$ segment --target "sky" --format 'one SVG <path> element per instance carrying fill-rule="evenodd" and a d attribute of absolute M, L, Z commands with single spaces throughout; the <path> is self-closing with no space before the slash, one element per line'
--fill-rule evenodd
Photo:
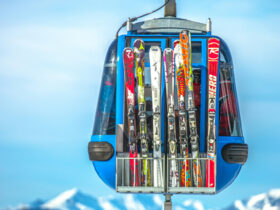
<path fill-rule="evenodd" d="M 127 18 L 137 16 L 156 8 L 162 4 L 163 0 L 123 0 L 119 1 L 107 0 L 100 1 L 92 0 L 45 0 L 41 1 L 31 0 L 22 1 L 15 0 L 0 2 L 0 144 L 0 207 L 30 202 L 37 198 L 48 199 L 65 190 L 76 187 L 87 193 L 97 196 L 116 195 L 114 191 L 105 185 L 98 177 L 88 159 L 87 146 L 91 136 L 103 65 L 107 49 L 114 38 L 117 29 Z M 279 57 L 280 42 L 279 38 L 280 4 L 278 0 L 263 1 L 259 0 L 204 0 L 196 1 L 177 0 L 177 16 L 205 23 L 210 16 L 213 23 L 213 34 L 218 35 L 226 41 L 232 53 L 244 137 L 249 146 L 249 158 L 234 183 L 224 191 L 215 196 L 201 195 L 184 195 L 174 196 L 173 200 L 179 202 L 188 199 L 196 199 L 201 201 L 208 207 L 223 207 L 235 200 L 244 198 L 276 188 L 280 188 L 280 151 L 279 130 L 280 84 Z M 148 19 L 164 16 L 162 10 L 144 19 Z"/>

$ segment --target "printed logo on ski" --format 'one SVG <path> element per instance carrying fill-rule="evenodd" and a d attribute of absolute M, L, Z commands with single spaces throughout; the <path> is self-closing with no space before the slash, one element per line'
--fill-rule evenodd
<path fill-rule="evenodd" d="M 209 52 L 208 58 L 210 62 L 218 61 L 219 49 L 219 40 L 215 39 L 211 39 L 211 41 L 208 45 L 208 54 Z"/>
<path fill-rule="evenodd" d="M 211 75 L 210 73 L 209 78 L 209 98 L 217 96 L 216 95 L 216 91 L 217 77 L 215 75 Z"/>

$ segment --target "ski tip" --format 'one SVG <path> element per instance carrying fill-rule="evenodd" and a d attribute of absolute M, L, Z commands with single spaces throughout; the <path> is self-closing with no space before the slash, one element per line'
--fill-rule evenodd
<path fill-rule="evenodd" d="M 180 32 L 183 33 L 187 33 L 187 35 L 190 31 L 188 29 L 184 29 Z"/>
<path fill-rule="evenodd" d="M 157 52 L 160 51 L 161 53 L 161 47 L 157 46 L 151 46 L 149 51 L 151 52 L 155 51 L 153 52 Z"/>
<path fill-rule="evenodd" d="M 181 54 L 181 47 L 182 49 L 181 44 L 179 40 L 177 44 L 176 42 L 176 45 L 174 47 L 174 54 Z"/>
<path fill-rule="evenodd" d="M 184 38 L 188 38 L 191 39 L 191 32 L 189 30 L 183 29 L 185 30 L 182 30 L 179 36 L 181 41 L 182 37 Z"/>
<path fill-rule="evenodd" d="M 217 37 L 211 37 L 207 40 L 215 40 L 219 41 L 221 40 Z"/>
<path fill-rule="evenodd" d="M 130 47 L 125 47 L 123 50 L 123 52 L 128 52 L 132 51 L 133 53 L 133 49 Z"/>
<path fill-rule="evenodd" d="M 141 39 L 136 39 L 133 44 L 133 45 L 134 48 L 138 48 L 140 51 L 141 49 L 144 50 L 144 41 Z"/>
<path fill-rule="evenodd" d="M 124 62 L 127 62 L 131 60 L 132 59 L 133 61 L 134 57 L 134 52 L 132 48 L 128 47 L 127 47 L 125 48 L 124 48 L 123 52 L 123 56 Z"/>
<path fill-rule="evenodd" d="M 175 49 L 176 45 L 180 43 L 180 40 L 178 39 L 174 41 L 173 44 L 173 49 Z"/>
<path fill-rule="evenodd" d="M 183 44 L 181 43 L 185 44 L 188 43 L 190 39 L 189 34 L 187 30 L 183 30 L 180 34 L 179 38 L 180 36 L 180 43 Z"/>
<path fill-rule="evenodd" d="M 208 45 L 214 44 L 215 46 L 215 44 L 218 45 L 219 48 L 220 43 L 220 39 L 215 37 L 212 37 L 208 39 Z"/>
<path fill-rule="evenodd" d="M 173 50 L 170 48 L 165 48 L 164 53 L 165 54 L 169 53 L 173 53 Z"/>

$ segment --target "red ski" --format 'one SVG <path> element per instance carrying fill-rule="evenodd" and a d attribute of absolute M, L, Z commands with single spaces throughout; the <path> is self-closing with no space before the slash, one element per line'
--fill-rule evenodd
<path fill-rule="evenodd" d="M 207 146 L 207 158 L 206 181 L 206 187 L 215 187 L 215 174 L 216 168 L 215 164 L 216 154 L 216 128 L 215 124 L 216 112 L 216 95 L 217 79 L 220 45 L 220 40 L 216 38 L 209 38 L 208 41 L 208 123 Z"/>
<path fill-rule="evenodd" d="M 139 186 L 139 173 L 138 168 L 137 151 L 136 130 L 135 109 L 135 93 L 134 89 L 135 85 L 134 78 L 134 53 L 132 49 L 130 48 L 125 48 L 123 52 L 123 59 L 125 75 L 125 84 L 126 92 L 127 110 L 128 122 L 129 144 L 129 148 L 130 170 L 130 186 Z"/>

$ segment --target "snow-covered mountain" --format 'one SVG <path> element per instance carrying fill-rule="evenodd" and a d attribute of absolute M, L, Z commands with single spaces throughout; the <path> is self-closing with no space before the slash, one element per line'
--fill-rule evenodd
<path fill-rule="evenodd" d="M 10 207 L 5 210 L 36 210 L 34 209 L 43 210 L 51 209 L 66 210 L 119 210 L 127 209 L 132 210 L 138 210 L 153 209 L 158 210 L 162 209 L 163 202 L 163 198 L 159 195 L 144 195 L 136 194 L 134 195 L 130 194 L 114 196 L 104 197 L 99 197 L 97 198 L 93 196 L 85 194 L 78 190 L 75 188 L 64 192 L 60 194 L 54 198 L 47 201 L 37 200 L 29 204 L 22 204 L 14 208 Z M 202 204 L 198 201 L 189 201 L 191 200 L 185 202 L 181 205 L 174 205 L 173 208 L 175 210 L 181 210 L 186 208 L 196 210 L 203 210 Z"/>
<path fill-rule="evenodd" d="M 269 193 L 264 193 L 253 196 L 248 199 L 242 200 L 237 200 L 230 206 L 224 209 L 227 210 L 280 210 L 280 189 L 275 189 L 268 192 Z"/>
<path fill-rule="evenodd" d="M 161 210 L 163 205 L 163 197 L 159 195 L 153 195 L 129 194 L 105 197 L 96 197 L 83 193 L 75 188 L 64 192 L 60 194 L 54 198 L 46 201 L 40 200 L 36 200 L 29 204 L 24 205 L 22 204 L 14 208 L 6 208 L 6 210 L 46 210 L 50 209 L 65 210 L 115 210 L 121 209 L 120 210 L 126 209 L 133 210 L 144 210 L 146 209 Z M 225 208 L 222 210 L 280 210 L 280 189 L 276 189 L 269 192 L 253 196 L 251 198 L 244 200 L 239 200 L 235 201 L 232 205 Z M 205 208 L 201 202 L 197 200 L 187 200 L 181 204 L 173 203 L 173 210 L 182 210 L 186 209 L 195 210 L 204 210 Z"/>

